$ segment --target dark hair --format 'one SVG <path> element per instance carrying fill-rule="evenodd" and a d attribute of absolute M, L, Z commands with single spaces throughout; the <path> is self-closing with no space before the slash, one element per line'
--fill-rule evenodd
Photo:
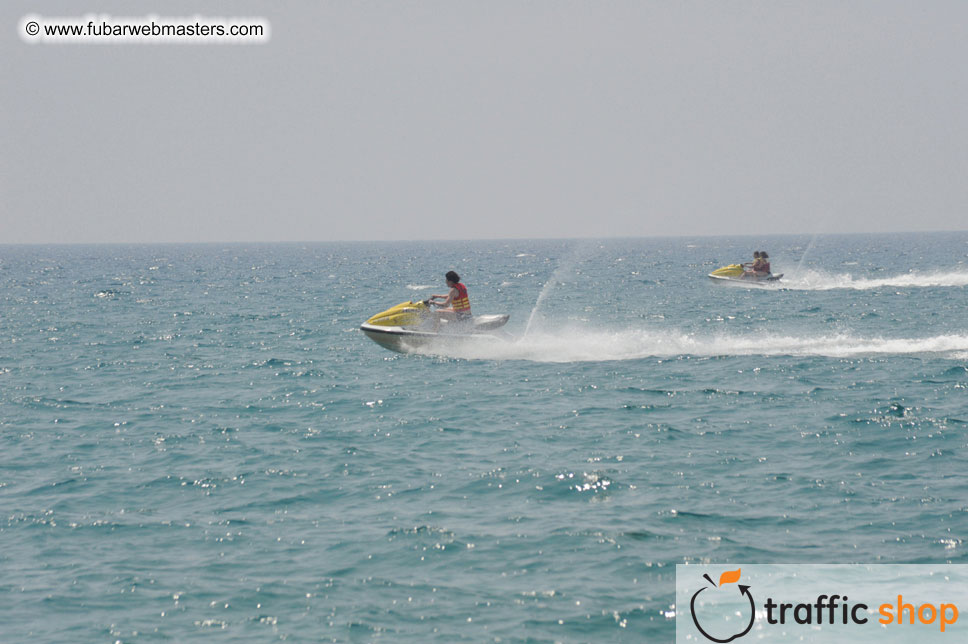
<path fill-rule="evenodd" d="M 759 251 L 754 251 L 753 255 L 755 259 L 761 257 L 761 252 Z"/>
<path fill-rule="evenodd" d="M 763 251 L 762 250 L 760 254 L 761 258 L 766 259 L 769 257 L 767 253 Z"/>
<path fill-rule="evenodd" d="M 450 271 L 445 274 L 446 281 L 447 280 L 454 283 L 459 283 L 460 279 L 459 275 L 455 271 Z"/>

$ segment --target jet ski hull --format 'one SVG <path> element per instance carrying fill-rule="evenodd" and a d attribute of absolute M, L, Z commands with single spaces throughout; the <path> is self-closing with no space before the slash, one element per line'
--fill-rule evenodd
<path fill-rule="evenodd" d="M 484 315 L 474 317 L 472 323 L 458 325 L 447 320 L 442 321 L 440 330 L 436 332 L 430 329 L 410 326 L 393 326 L 365 323 L 359 328 L 367 337 L 386 349 L 401 353 L 406 353 L 429 348 L 434 345 L 483 340 L 502 340 L 508 337 L 506 333 L 499 331 L 508 321 L 509 315 Z"/>
<path fill-rule="evenodd" d="M 756 275 L 747 271 L 745 266 L 741 264 L 732 264 L 720 268 L 709 274 L 708 277 L 715 280 L 737 282 L 747 284 L 753 284 L 765 282 L 774 282 L 783 277 L 783 274 Z"/>
<path fill-rule="evenodd" d="M 723 275 L 709 274 L 708 277 L 713 280 L 731 282 L 745 284 L 750 284 L 767 283 L 779 281 L 783 276 L 783 274 L 772 275 L 761 277 L 736 277 Z"/>
<path fill-rule="evenodd" d="M 401 327 L 379 326 L 363 323 L 360 328 L 367 337 L 386 349 L 401 353 L 405 353 L 419 349 L 431 343 L 437 338 L 438 334 L 417 331 Z"/>

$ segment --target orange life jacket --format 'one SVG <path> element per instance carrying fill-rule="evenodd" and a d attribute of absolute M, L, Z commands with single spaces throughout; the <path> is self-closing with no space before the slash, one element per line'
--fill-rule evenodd
<path fill-rule="evenodd" d="M 454 311 L 461 317 L 471 315 L 471 309 L 466 286 L 458 282 L 453 287 L 457 292 L 457 296 L 452 299 L 452 306 Z"/>

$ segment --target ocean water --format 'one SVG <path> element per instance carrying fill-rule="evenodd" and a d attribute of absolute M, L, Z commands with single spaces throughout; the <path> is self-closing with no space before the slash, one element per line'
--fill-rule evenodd
<path fill-rule="evenodd" d="M 674 640 L 676 563 L 966 563 L 968 528 L 968 233 L 900 235 L 400 243 L 0 247 L 0 579 L 3 642 L 429 642 L 661 642 Z M 443 272 L 460 272 L 476 313 L 510 312 L 512 341 L 453 345 L 419 354 L 392 354 L 364 337 L 357 327 L 369 316 L 403 300 L 444 292 Z M 714 283 L 706 273 L 767 249 L 782 282 L 764 287 Z"/>

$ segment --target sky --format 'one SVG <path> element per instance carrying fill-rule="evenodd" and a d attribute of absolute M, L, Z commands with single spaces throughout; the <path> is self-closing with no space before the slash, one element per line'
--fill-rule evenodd
<path fill-rule="evenodd" d="M 968 3 L 959 1 L 696 1 L 456 0 L 281 2 L 12 1 L 0 7 L 0 243 L 233 242 L 624 237 L 968 230 Z M 17 27 L 24 15 L 79 16 L 91 13 L 115 16 L 260 16 L 272 25 L 267 44 L 28 44 Z"/>

